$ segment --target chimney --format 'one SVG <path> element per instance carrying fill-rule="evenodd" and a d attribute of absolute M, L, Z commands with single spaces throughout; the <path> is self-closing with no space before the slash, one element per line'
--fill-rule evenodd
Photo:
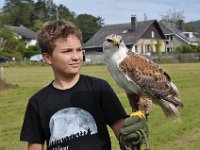
<path fill-rule="evenodd" d="M 178 28 L 182 31 L 184 31 L 184 21 L 182 20 L 178 20 Z"/>
<path fill-rule="evenodd" d="M 131 30 L 136 32 L 137 30 L 137 22 L 136 15 L 132 15 L 131 18 Z"/>

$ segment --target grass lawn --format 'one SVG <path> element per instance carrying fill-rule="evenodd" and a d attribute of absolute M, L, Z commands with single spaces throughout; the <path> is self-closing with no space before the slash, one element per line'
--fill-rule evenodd
<path fill-rule="evenodd" d="M 150 111 L 150 116 L 148 122 L 150 133 L 149 141 L 153 150 L 194 150 L 199 149 L 200 145 L 200 117 L 198 117 L 200 113 L 200 63 L 186 63 L 182 64 L 163 64 L 162 67 L 171 75 L 172 79 L 178 87 L 180 91 L 182 100 L 185 107 L 179 111 L 182 117 L 182 122 L 175 122 L 165 117 L 160 107 L 153 105 Z M 26 149 L 26 143 L 20 142 L 19 140 L 19 136 L 22 123 L 27 102 L 30 96 L 40 89 L 48 84 L 53 78 L 51 68 L 47 66 L 34 66 L 30 67 L 24 66 L 20 66 L 5 68 L 5 74 L 7 83 L 17 84 L 18 86 L 15 88 L 0 91 L 0 150 L 15 150 L 17 149 L 22 150 Z M 121 101 L 127 112 L 130 112 L 130 108 L 125 94 L 115 83 L 107 71 L 106 66 L 102 65 L 98 66 L 83 66 L 81 72 L 85 74 L 91 75 L 102 78 L 108 81 L 114 89 Z M 110 130 L 113 150 L 119 150 L 118 142 Z"/>

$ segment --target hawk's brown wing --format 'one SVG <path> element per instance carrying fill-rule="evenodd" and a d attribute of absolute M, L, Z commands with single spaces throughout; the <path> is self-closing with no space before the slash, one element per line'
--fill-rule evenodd
<path fill-rule="evenodd" d="M 130 52 L 129 52 L 127 57 L 119 64 L 119 69 L 125 74 L 132 80 L 133 80 L 133 84 L 135 84 L 141 88 L 144 92 L 146 92 L 156 99 L 164 99 L 176 105 L 180 105 L 179 104 L 175 99 L 169 97 L 178 97 L 178 92 L 176 88 L 174 89 L 171 84 L 171 80 L 169 75 L 161 68 L 150 60 L 144 57 L 134 53 Z"/>

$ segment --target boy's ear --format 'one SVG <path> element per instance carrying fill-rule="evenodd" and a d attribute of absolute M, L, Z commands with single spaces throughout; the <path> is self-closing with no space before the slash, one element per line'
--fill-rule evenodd
<path fill-rule="evenodd" d="M 51 61 L 51 56 L 47 53 L 43 53 L 42 56 L 43 54 L 43 58 L 46 63 L 50 65 L 52 64 Z"/>

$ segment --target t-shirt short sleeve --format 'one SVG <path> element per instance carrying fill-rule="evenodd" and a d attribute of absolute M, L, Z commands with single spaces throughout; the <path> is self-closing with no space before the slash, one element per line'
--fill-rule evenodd
<path fill-rule="evenodd" d="M 102 107 L 106 122 L 109 126 L 111 126 L 117 121 L 120 119 L 123 119 L 127 117 L 127 115 L 119 99 L 112 88 L 111 87 L 105 80 L 103 84 L 103 86 L 101 91 L 102 99 Z"/>

